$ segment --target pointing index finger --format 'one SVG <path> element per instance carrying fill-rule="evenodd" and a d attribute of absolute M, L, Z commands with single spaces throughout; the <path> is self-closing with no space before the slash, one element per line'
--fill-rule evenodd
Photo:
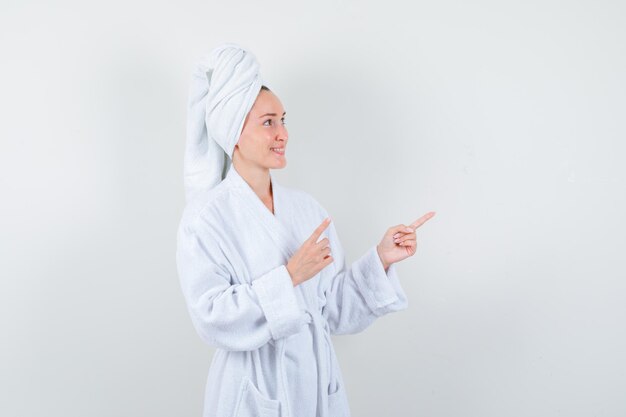
<path fill-rule="evenodd" d="M 317 240 L 322 233 L 327 227 L 330 223 L 330 217 L 328 217 L 316 228 L 309 239 L 313 242 L 317 242 Z"/>
<path fill-rule="evenodd" d="M 419 227 L 435 215 L 435 212 L 429 212 L 424 215 L 412 223 L 409 226 L 415 229 Z"/>

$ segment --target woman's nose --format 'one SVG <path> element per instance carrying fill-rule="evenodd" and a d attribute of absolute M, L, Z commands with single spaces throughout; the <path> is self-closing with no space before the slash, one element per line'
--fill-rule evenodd
<path fill-rule="evenodd" d="M 288 141 L 288 132 L 286 126 L 282 125 L 281 125 L 278 131 L 278 138 L 286 141 L 287 139 Z"/>

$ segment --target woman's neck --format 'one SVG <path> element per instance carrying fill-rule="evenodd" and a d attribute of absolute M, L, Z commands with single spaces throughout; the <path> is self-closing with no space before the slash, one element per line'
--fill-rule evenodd
<path fill-rule="evenodd" d="M 270 173 L 268 168 L 261 168 L 257 166 L 252 166 L 241 163 L 237 159 L 232 162 L 233 166 L 240 175 L 264 203 L 271 202 L 273 193 L 271 187 L 271 180 Z"/>

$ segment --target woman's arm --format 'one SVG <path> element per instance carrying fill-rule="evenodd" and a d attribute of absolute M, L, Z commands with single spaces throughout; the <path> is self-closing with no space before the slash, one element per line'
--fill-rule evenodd
<path fill-rule="evenodd" d="M 399 281 L 395 264 L 391 264 L 386 272 L 375 245 L 369 248 L 363 256 L 348 267 L 346 263 L 344 252 L 333 222 L 327 227 L 329 243 L 334 262 L 321 272 L 321 282 L 319 292 L 323 305 L 322 313 L 329 324 L 331 334 L 352 334 L 362 331 L 374 322 L 376 318 L 388 313 L 402 310 L 408 307 L 407 299 Z M 328 216 L 324 209 L 324 216 Z"/>
<path fill-rule="evenodd" d="M 299 306 L 291 279 L 285 265 L 280 265 L 254 280 L 249 284 L 231 284 L 231 279 L 224 265 L 223 253 L 216 243 L 198 236 L 193 227 L 180 224 L 178 232 L 177 263 L 181 286 L 194 327 L 203 341 L 212 346 L 227 350 L 236 351 L 255 350 L 272 340 L 276 340 L 298 332 L 306 321 L 306 314 Z"/>

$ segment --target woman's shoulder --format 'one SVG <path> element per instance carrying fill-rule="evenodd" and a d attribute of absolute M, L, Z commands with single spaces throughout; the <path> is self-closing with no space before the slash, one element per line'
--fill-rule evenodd
<path fill-rule="evenodd" d="M 203 191 L 195 196 L 195 198 L 187 203 L 184 208 L 181 218 L 180 225 L 182 227 L 189 227 L 194 228 L 196 223 L 203 218 L 206 220 L 210 217 L 208 214 L 224 205 L 225 201 L 231 194 L 231 189 L 225 181 L 223 181 L 211 189 Z"/>

